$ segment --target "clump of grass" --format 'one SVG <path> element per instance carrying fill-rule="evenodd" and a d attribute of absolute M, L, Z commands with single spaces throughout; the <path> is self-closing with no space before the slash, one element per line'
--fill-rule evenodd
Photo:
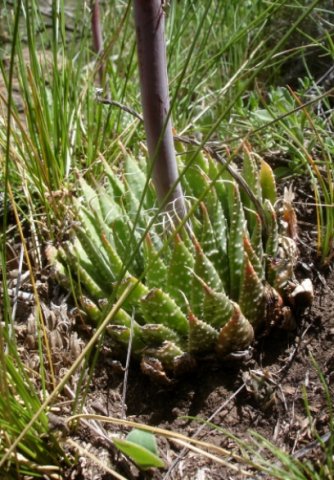
<path fill-rule="evenodd" d="M 37 385 L 30 380 L 27 371 L 13 348 L 6 354 L 2 353 L 0 366 L 1 374 L 0 416 L 0 457 L 3 458 L 11 445 L 40 408 L 41 404 Z M 8 478 L 13 478 L 17 475 L 28 475 L 33 474 L 38 476 L 49 475 L 52 479 L 57 473 L 57 477 L 68 462 L 57 438 L 51 432 L 48 417 L 43 411 L 38 419 L 22 440 L 18 443 L 16 452 L 10 455 L 0 471 Z"/>

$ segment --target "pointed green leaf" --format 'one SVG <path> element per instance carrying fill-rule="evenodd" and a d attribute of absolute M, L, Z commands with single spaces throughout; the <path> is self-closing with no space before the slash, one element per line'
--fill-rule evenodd
<path fill-rule="evenodd" d="M 104 187 L 97 183 L 96 182 L 96 186 L 95 186 L 100 206 L 100 213 L 101 211 L 103 221 L 108 225 L 110 225 L 118 218 L 123 214 L 122 210 L 118 204 L 114 200 L 106 191 Z"/>
<path fill-rule="evenodd" d="M 107 237 L 105 233 L 101 233 L 101 239 L 103 246 L 108 258 L 110 268 L 112 272 L 115 279 L 116 279 L 123 270 L 123 264 L 120 258 L 115 250 L 113 246 Z"/>
<path fill-rule="evenodd" d="M 173 342 L 166 340 L 161 346 L 157 347 L 153 347 L 145 349 L 145 356 L 154 358 L 159 360 L 164 367 L 168 370 L 173 370 L 178 364 L 180 359 L 184 354 L 185 352 Z"/>
<path fill-rule="evenodd" d="M 106 331 L 111 338 L 117 343 L 121 345 L 123 349 L 127 349 L 129 345 L 131 336 L 131 328 L 123 325 L 117 325 L 111 324 L 106 327 Z M 146 346 L 141 337 L 141 333 L 136 330 L 132 334 L 132 349 L 133 353 L 141 352 Z"/>
<path fill-rule="evenodd" d="M 162 324 L 174 330 L 181 335 L 186 335 L 188 331 L 188 322 L 185 315 L 171 297 L 160 289 L 156 288 L 150 291 L 145 297 L 141 299 L 141 310 L 146 323 L 155 323 Z"/>
<path fill-rule="evenodd" d="M 199 198 L 201 195 L 207 188 L 210 182 L 208 177 L 198 165 L 192 164 L 188 169 L 185 174 L 185 179 L 187 183 L 188 189 L 191 190 L 186 193 L 195 197 L 195 198 Z"/>
<path fill-rule="evenodd" d="M 253 248 L 256 255 L 261 262 L 263 261 L 263 242 L 262 238 L 263 234 L 262 223 L 260 216 L 256 213 L 255 214 L 255 221 L 253 225 L 253 230 L 251 234 L 251 242 L 252 248 Z"/>
<path fill-rule="evenodd" d="M 194 275 L 196 279 L 201 286 L 204 294 L 203 299 L 203 312 L 202 317 L 205 322 L 215 328 L 219 330 L 230 318 L 232 314 L 233 310 L 233 304 L 229 298 L 226 295 L 223 290 L 219 291 L 214 290 L 204 282 L 201 278 L 196 275 Z"/>
<path fill-rule="evenodd" d="M 168 270 L 166 291 L 170 294 L 181 309 L 185 312 L 187 311 L 187 304 L 190 300 L 191 296 L 192 275 L 191 271 L 194 265 L 194 258 L 187 248 L 179 235 L 175 235 L 173 251 Z"/>
<path fill-rule="evenodd" d="M 116 203 L 122 195 L 123 195 L 125 191 L 124 184 L 121 180 L 116 171 L 113 170 L 102 155 L 102 161 L 104 174 L 105 174 L 108 181 L 106 187 L 106 192 L 113 198 Z"/>
<path fill-rule="evenodd" d="M 76 202 L 76 208 L 79 221 L 79 225 L 85 230 L 88 235 L 94 244 L 100 245 L 100 239 L 97 232 L 98 225 L 101 225 L 102 220 L 100 216 L 96 212 L 94 209 L 88 210 L 84 204 L 83 206 L 80 202 Z M 74 231 L 76 227 L 76 223 L 74 229 Z"/>
<path fill-rule="evenodd" d="M 275 205 L 277 199 L 276 196 L 276 186 L 275 177 L 273 172 L 269 164 L 263 160 L 261 160 L 260 180 L 262 191 L 263 200 L 268 199 L 272 205 Z"/>
<path fill-rule="evenodd" d="M 209 170 L 209 162 L 208 158 L 204 155 L 203 151 L 198 151 L 196 154 L 195 158 L 193 158 L 193 152 L 190 153 L 191 157 L 193 160 L 194 164 L 198 165 L 205 174 L 208 174 Z"/>
<path fill-rule="evenodd" d="M 222 209 L 222 208 L 218 202 L 216 207 L 220 207 L 220 220 L 213 226 L 209 217 L 207 209 L 203 202 L 201 205 L 203 219 L 201 235 L 201 246 L 205 254 L 213 264 L 219 275 L 225 288 L 227 287 L 229 278 L 228 275 L 228 262 L 226 250 L 226 225 Z"/>
<path fill-rule="evenodd" d="M 250 241 L 249 240 L 249 239 L 245 234 L 244 239 L 244 249 L 251 264 L 260 280 L 263 281 L 265 277 L 265 271 L 264 266 L 259 258 L 256 254 Z"/>
<path fill-rule="evenodd" d="M 103 215 L 101 211 L 100 204 L 97 193 L 86 181 L 83 177 L 80 177 L 79 180 L 80 186 L 84 196 L 86 205 L 87 205 L 89 209 L 95 211 L 97 216 L 98 215 L 102 217 L 103 219 Z"/>
<path fill-rule="evenodd" d="M 143 251 L 144 255 L 144 260 L 146 268 L 146 283 L 149 288 L 165 288 L 167 280 L 167 267 L 164 261 L 155 246 L 150 235 L 148 234 L 145 239 Z"/>
<path fill-rule="evenodd" d="M 243 146 L 244 154 L 243 158 L 242 175 L 249 188 L 261 203 L 262 195 L 259 176 L 259 170 L 252 151 L 250 146 L 245 143 Z M 246 209 L 246 216 L 250 232 L 254 231 L 253 230 L 255 219 L 253 214 L 249 210 L 254 210 L 255 206 L 249 196 L 246 192 L 242 190 L 241 195 L 243 205 Z"/>
<path fill-rule="evenodd" d="M 170 341 L 181 347 L 181 340 L 179 336 L 175 331 L 168 327 L 162 324 L 147 324 L 141 327 L 141 331 L 142 337 L 144 341 L 149 347 L 155 345 L 160 346 L 166 340 Z"/>
<path fill-rule="evenodd" d="M 136 220 L 137 224 L 143 227 L 145 215 L 143 207 L 142 206 L 138 215 L 138 211 L 140 207 L 140 202 L 130 189 L 129 188 L 122 198 L 122 203 L 124 206 L 124 210 L 126 210 L 128 216 L 132 223 Z"/>
<path fill-rule="evenodd" d="M 102 284 L 110 284 L 115 280 L 115 276 L 110 267 L 109 261 L 104 249 L 102 246 L 102 241 L 94 243 L 88 233 L 81 227 L 77 227 L 76 230 L 77 237 L 86 253 L 90 261 L 96 270 L 98 277 L 102 279 Z"/>
<path fill-rule="evenodd" d="M 193 239 L 196 251 L 196 256 L 194 270 L 195 274 L 192 285 L 192 291 L 191 308 L 195 315 L 200 318 L 203 316 L 204 294 L 202 286 L 197 280 L 196 276 L 203 280 L 203 282 L 216 291 L 223 291 L 224 289 L 223 284 L 212 262 L 207 258 L 198 242 L 194 239 Z"/>
<path fill-rule="evenodd" d="M 218 162 L 210 157 L 209 160 L 209 170 L 208 175 L 211 180 L 216 179 L 214 187 L 217 193 L 217 197 L 220 203 L 223 201 L 226 196 L 225 177 L 227 171 L 225 166 L 217 163 Z"/>
<path fill-rule="evenodd" d="M 135 275 L 140 275 L 143 270 L 143 257 L 142 248 L 138 250 L 137 246 L 140 240 L 140 235 L 138 231 L 133 231 L 131 221 L 127 215 L 123 215 L 115 220 L 112 225 L 113 236 L 118 254 L 124 264 L 127 264 L 132 253 L 136 251 L 138 253 L 133 260 L 132 264 L 128 266 L 129 271 Z"/>
<path fill-rule="evenodd" d="M 241 312 L 239 306 L 234 302 L 234 310 L 230 319 L 222 329 L 220 330 L 216 350 L 219 355 L 223 356 L 229 353 L 247 348 L 253 340 L 254 336 L 254 331 L 251 325 Z"/>
<path fill-rule="evenodd" d="M 126 181 L 128 185 L 128 190 L 131 191 L 138 201 L 140 201 L 143 192 L 145 187 L 146 181 L 146 175 L 139 166 L 137 161 L 130 155 L 127 155 L 125 161 L 125 173 Z"/>
<path fill-rule="evenodd" d="M 78 298 L 80 304 L 84 310 L 91 320 L 97 323 L 100 321 L 101 317 L 101 311 L 97 304 L 92 301 L 91 299 L 83 295 Z"/>
<path fill-rule="evenodd" d="M 264 297 L 265 293 L 262 281 L 260 280 L 248 258 L 247 254 L 245 254 L 244 270 L 239 300 L 239 305 L 241 310 L 244 315 L 253 326 L 255 328 L 262 322 L 264 321 L 265 307 L 265 302 Z"/>
<path fill-rule="evenodd" d="M 278 224 L 276 214 L 274 209 L 272 205 L 268 199 L 264 203 L 264 210 L 266 218 L 267 228 L 267 238 L 265 246 L 265 253 L 269 256 L 275 257 L 278 247 L 278 238 L 279 240 L 278 231 Z"/>
<path fill-rule="evenodd" d="M 218 331 L 208 324 L 200 320 L 190 311 L 188 314 L 189 327 L 188 348 L 190 353 L 203 353 L 212 351 L 218 339 L 219 334 Z"/>
<path fill-rule="evenodd" d="M 105 297 L 106 293 L 93 278 L 92 275 L 94 272 L 93 266 L 90 265 L 92 271 L 90 272 L 82 266 L 79 260 L 80 256 L 72 245 L 65 244 L 63 249 L 59 247 L 59 255 L 63 263 L 68 265 L 75 276 L 78 282 L 82 284 L 87 293 L 92 296 L 93 299 L 99 299 Z"/>

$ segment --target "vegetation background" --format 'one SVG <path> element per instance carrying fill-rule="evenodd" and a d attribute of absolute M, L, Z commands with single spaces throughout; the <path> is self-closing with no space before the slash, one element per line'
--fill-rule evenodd
<path fill-rule="evenodd" d="M 334 85 L 333 62 L 333 5 L 332 1 L 284 0 L 268 1 L 173 0 L 165 5 L 168 66 L 173 123 L 177 133 L 233 155 L 245 143 L 272 166 L 280 188 L 292 184 L 296 195 L 301 257 L 299 271 L 313 278 L 316 294 L 314 307 L 301 319 L 294 334 L 280 332 L 258 341 L 253 363 L 242 367 L 227 366 L 225 374 L 201 366 L 193 377 L 180 380 L 172 404 L 166 403 L 167 392 L 151 385 L 135 366 L 120 372 L 100 334 L 78 313 L 75 288 L 61 289 L 52 277 L 45 253 L 46 245 L 59 245 L 70 236 L 72 199 L 81 197 L 80 176 L 102 185 L 108 165 L 121 172 L 126 151 L 143 164 L 146 157 L 144 128 L 133 112 L 141 112 L 135 36 L 131 1 L 100 2 L 104 50 L 96 55 L 92 42 L 90 2 L 3 0 L 0 7 L 0 74 L 1 296 L 2 314 L 0 336 L 0 478 L 8 478 L 158 478 L 253 478 L 330 479 L 333 475 L 333 424 L 332 401 L 333 357 L 330 351 L 333 337 L 333 281 L 332 268 L 334 227 L 333 128 L 332 97 Z M 132 457 L 120 455 L 112 438 L 123 438 L 128 415 L 145 425 L 158 437 L 159 452 L 152 446 Z M 147 471 L 144 459 L 147 450 L 164 460 L 166 468 Z M 68 423 L 71 416 L 80 412 L 89 415 L 76 426 Z M 111 427 L 93 415 L 101 412 L 110 418 Z M 169 433 L 154 431 L 153 426 L 169 428 Z M 204 445 L 195 438 L 206 434 Z M 175 464 L 182 447 L 180 463 Z"/>

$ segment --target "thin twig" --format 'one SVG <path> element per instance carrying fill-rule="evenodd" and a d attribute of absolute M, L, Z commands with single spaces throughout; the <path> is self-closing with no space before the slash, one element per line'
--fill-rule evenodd
<path fill-rule="evenodd" d="M 127 388 L 128 382 L 129 368 L 131 359 L 132 347 L 133 335 L 134 313 L 134 311 L 133 311 L 131 319 L 129 342 L 127 352 L 126 362 L 125 369 L 123 385 L 121 409 L 121 418 L 126 418 L 126 408 L 127 410 L 126 403 Z"/>
<path fill-rule="evenodd" d="M 309 443 L 304 447 L 298 450 L 292 454 L 293 459 L 294 458 L 299 459 L 303 457 L 309 452 L 318 447 L 321 446 L 321 443 L 328 443 L 331 438 L 333 434 L 333 432 L 329 431 L 324 434 L 317 439 Z"/>
<path fill-rule="evenodd" d="M 288 371 L 291 367 L 293 362 L 296 357 L 296 356 L 299 351 L 303 341 L 308 331 L 312 326 L 311 322 L 305 328 L 300 336 L 296 345 L 289 356 L 289 357 L 281 369 L 275 374 L 279 377 L 279 381 L 278 379 L 277 384 L 281 385 L 284 379 L 284 378 Z"/>
<path fill-rule="evenodd" d="M 19 262 L 19 266 L 18 270 L 17 281 L 15 289 L 15 293 L 13 302 L 12 315 L 12 321 L 14 324 L 16 314 L 19 296 L 19 293 L 22 280 L 22 271 L 24 256 L 24 249 L 22 244 L 21 243 Z"/>
<path fill-rule="evenodd" d="M 216 416 L 245 388 L 245 383 L 243 383 L 225 402 L 217 408 L 205 422 L 201 425 L 199 427 L 195 432 L 192 438 L 198 437 L 208 423 L 213 421 Z M 177 465 L 185 456 L 189 451 L 189 447 L 184 447 L 178 456 L 170 466 L 163 478 L 163 480 L 167 480 L 170 476 L 170 475 Z"/>
<path fill-rule="evenodd" d="M 105 98 L 104 99 L 101 95 L 103 91 L 102 89 L 97 89 L 96 94 L 96 99 L 98 102 L 106 105 L 115 106 L 120 109 L 133 116 L 142 122 L 144 121 L 142 115 L 140 114 L 132 108 L 120 103 L 120 102 L 111 99 Z"/>

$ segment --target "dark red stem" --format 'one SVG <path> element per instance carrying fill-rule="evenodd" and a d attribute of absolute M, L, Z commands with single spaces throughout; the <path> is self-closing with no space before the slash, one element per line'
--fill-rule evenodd
<path fill-rule="evenodd" d="M 161 202 L 168 197 L 166 211 L 174 218 L 183 218 L 186 212 L 185 204 L 181 186 L 179 182 L 171 192 L 171 188 L 178 179 L 178 173 L 173 138 L 171 117 L 168 118 L 170 107 L 168 85 L 165 38 L 164 31 L 164 14 L 162 6 L 162 0 L 134 0 L 134 6 L 140 76 L 142 106 L 150 161 L 154 162 L 153 173 L 153 179 L 157 192 L 158 198 Z"/>
<path fill-rule="evenodd" d="M 91 0 L 91 20 L 93 43 L 93 47 L 95 52 L 100 56 L 103 51 L 103 41 L 101 21 L 100 15 L 99 0 Z M 104 69 L 101 57 L 98 61 L 99 61 L 98 73 L 100 86 L 103 86 L 104 76 Z"/>

